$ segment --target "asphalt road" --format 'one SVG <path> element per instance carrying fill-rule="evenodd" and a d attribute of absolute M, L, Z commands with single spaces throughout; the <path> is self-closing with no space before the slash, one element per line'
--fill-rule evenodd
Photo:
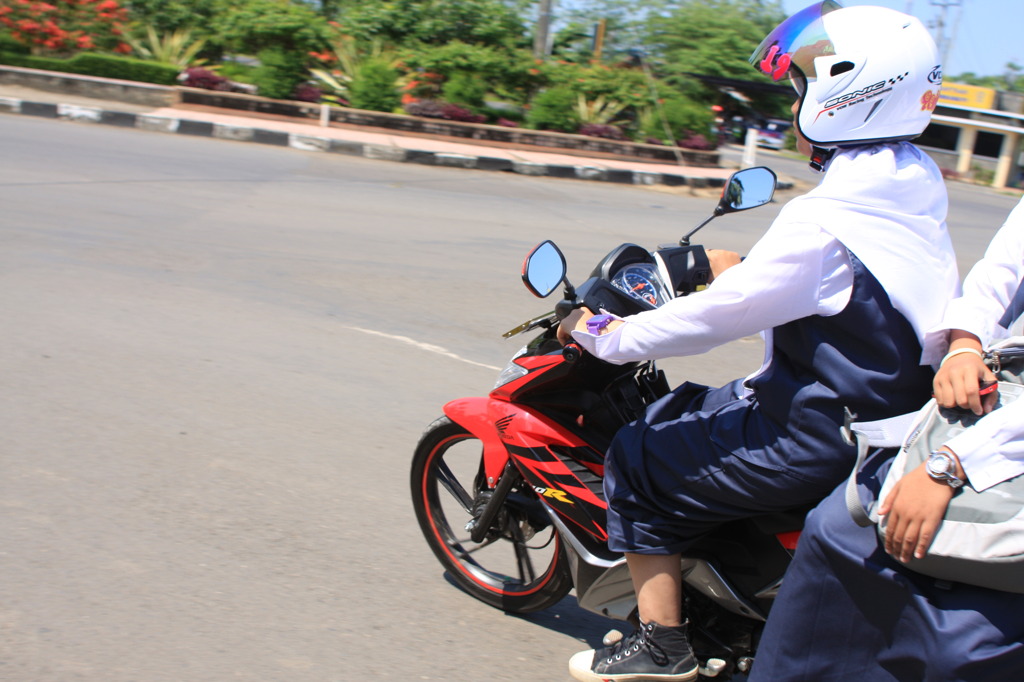
<path fill-rule="evenodd" d="M 4 115 L 0 124 L 0 485 L 0 680 L 347 682 L 351 680 L 565 680 L 568 655 L 596 641 L 612 623 L 579 610 L 571 596 L 547 613 L 524 618 L 506 616 L 461 594 L 444 576 L 419 533 L 408 497 L 408 462 L 416 439 L 448 399 L 485 392 L 519 342 L 502 340 L 499 333 L 550 308 L 522 288 L 518 272 L 526 250 L 546 237 L 559 241 L 570 261 L 570 276 L 580 282 L 599 257 L 622 240 L 650 246 L 673 241 L 710 212 L 715 198 L 642 188 L 380 162 L 247 144 Z M 951 227 L 964 264 L 973 262 L 1016 199 L 1003 194 L 954 189 Z M 758 366 L 761 342 L 747 338 L 702 358 L 668 362 L 671 380 L 726 381 Z M 709 245 L 743 251 L 757 239 L 781 203 L 714 222 L 703 234 Z"/>

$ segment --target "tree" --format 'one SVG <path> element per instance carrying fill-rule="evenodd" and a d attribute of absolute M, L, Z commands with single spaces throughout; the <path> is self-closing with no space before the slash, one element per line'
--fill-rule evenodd
<path fill-rule="evenodd" d="M 328 21 L 306 3 L 286 0 L 245 0 L 241 2 L 228 2 L 229 8 L 215 16 L 213 30 L 222 36 L 231 50 L 246 54 L 255 54 L 265 49 L 271 49 L 306 53 L 324 48 L 328 43 Z"/>
<path fill-rule="evenodd" d="M 649 33 L 647 23 L 651 17 L 665 15 L 673 0 L 647 0 L 640 4 L 633 0 L 588 0 L 587 2 L 565 3 L 557 18 L 556 24 L 558 28 L 554 42 L 554 55 L 573 61 L 591 59 L 596 26 L 600 21 L 605 21 L 605 39 L 602 48 L 602 59 L 613 61 L 622 59 L 630 50 L 647 45 Z"/>
<path fill-rule="evenodd" d="M 1004 74 L 996 76 L 979 76 L 972 72 L 967 72 L 954 76 L 948 76 L 947 81 L 952 82 L 991 88 L 998 90 L 1014 92 L 1024 92 L 1024 81 L 1021 77 L 1024 68 L 1014 62 L 1008 62 L 1004 68 Z"/>
<path fill-rule="evenodd" d="M 469 44 L 495 46 L 527 46 L 526 29 L 518 14 L 502 0 L 393 0 L 386 2 L 363 2 L 344 8 L 339 19 L 348 31 L 361 40 L 379 39 L 389 44 L 404 45 L 414 42 L 436 45 L 442 45 L 452 41 L 459 41 Z"/>
<path fill-rule="evenodd" d="M 657 73 L 676 88 L 694 98 L 710 103 L 719 99 L 722 95 L 693 78 L 694 74 L 742 80 L 768 82 L 749 63 L 749 58 L 760 42 L 785 17 L 778 0 L 686 0 L 669 14 L 651 17 L 649 24 L 651 60 Z M 786 98 L 775 95 L 751 95 L 753 109 L 777 115 L 788 106 Z"/>
<path fill-rule="evenodd" d="M 751 54 L 768 32 L 785 17 L 777 0 L 688 0 L 667 16 L 655 16 L 650 21 L 650 51 L 664 60 L 668 71 L 677 75 L 688 73 L 750 80 L 756 73 L 748 61 Z"/>
<path fill-rule="evenodd" d="M 201 29 L 207 27 L 213 18 L 227 9 L 226 3 L 222 0 L 129 0 L 125 3 L 133 21 L 152 28 L 158 35 L 167 34 L 182 30 L 193 29 Z"/>

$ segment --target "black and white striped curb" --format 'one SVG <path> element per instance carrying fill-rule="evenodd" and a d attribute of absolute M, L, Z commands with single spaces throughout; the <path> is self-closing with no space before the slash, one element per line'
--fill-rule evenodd
<path fill-rule="evenodd" d="M 157 132 L 200 136 L 281 146 L 307 151 L 319 151 L 359 156 L 370 159 L 395 161 L 471 169 L 512 172 L 524 175 L 611 182 L 625 184 L 706 187 L 720 187 L 724 185 L 724 178 L 605 168 L 600 166 L 534 163 L 493 157 L 440 152 L 411 150 L 392 146 L 363 143 L 267 129 L 109 110 L 88 106 L 34 102 L 0 96 L 0 112 L 74 121 L 97 123 Z"/>

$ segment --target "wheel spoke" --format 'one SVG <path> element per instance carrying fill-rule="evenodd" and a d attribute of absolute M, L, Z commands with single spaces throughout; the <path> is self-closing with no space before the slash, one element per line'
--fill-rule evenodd
<path fill-rule="evenodd" d="M 439 482 L 459 503 L 465 512 L 472 514 L 473 499 L 461 484 L 446 463 L 442 459 L 437 464 L 438 475 L 437 478 Z"/>
<path fill-rule="evenodd" d="M 492 537 L 479 544 L 471 549 L 466 550 L 464 542 L 471 542 L 471 540 L 467 538 L 466 540 L 458 540 L 457 544 L 460 550 L 460 555 L 463 557 L 468 559 L 472 554 L 498 541 L 500 538 L 496 537 Z"/>
<path fill-rule="evenodd" d="M 534 581 L 536 577 L 531 558 L 528 549 L 518 525 L 515 525 L 513 532 L 514 537 L 512 543 L 514 547 L 520 580 L 525 584 Z"/>

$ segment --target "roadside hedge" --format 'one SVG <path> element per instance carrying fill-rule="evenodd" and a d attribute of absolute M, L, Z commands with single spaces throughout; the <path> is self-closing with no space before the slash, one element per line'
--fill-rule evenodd
<path fill-rule="evenodd" d="M 46 58 L 0 50 L 0 64 L 22 67 L 141 82 L 163 85 L 176 85 L 179 69 L 169 65 L 117 56 L 91 53 L 79 53 L 69 59 Z"/>

